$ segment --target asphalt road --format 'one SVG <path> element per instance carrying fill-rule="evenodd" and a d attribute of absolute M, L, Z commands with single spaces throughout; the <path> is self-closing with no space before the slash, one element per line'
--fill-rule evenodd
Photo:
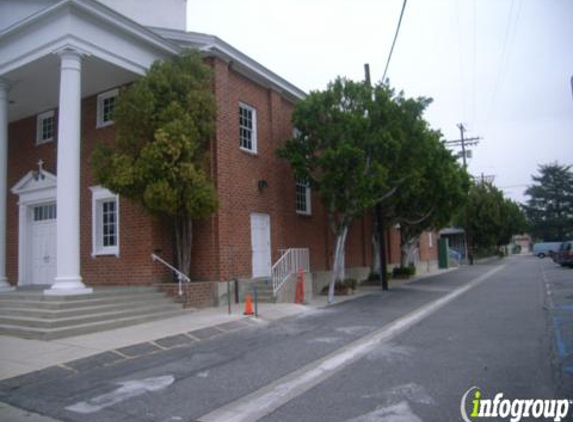
<path fill-rule="evenodd" d="M 364 297 L 296 318 L 249 328 L 205 341 L 97 368 L 81 367 L 76 374 L 52 368 L 27 379 L 0 382 L 0 401 L 64 421 L 217 421 L 246 420 L 281 421 L 391 421 L 460 421 L 460 404 L 463 394 L 473 386 L 479 387 L 485 398 L 501 391 L 507 398 L 573 398 L 573 271 L 533 257 L 516 257 L 471 267 L 414 282 L 388 292 Z"/>

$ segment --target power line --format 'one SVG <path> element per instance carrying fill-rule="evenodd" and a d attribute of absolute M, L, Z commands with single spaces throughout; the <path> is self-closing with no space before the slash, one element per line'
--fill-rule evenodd
<path fill-rule="evenodd" d="M 473 73 L 472 96 L 472 120 L 475 125 L 476 119 L 476 98 L 477 72 L 476 67 L 477 69 L 477 12 L 476 1 L 478 0 L 473 0 Z"/>
<path fill-rule="evenodd" d="M 460 108 L 462 111 L 462 118 L 466 119 L 466 115 L 464 95 L 464 82 L 463 59 L 463 54 L 461 38 L 460 12 L 459 7 L 459 1 L 455 1 L 455 11 L 457 27 L 457 37 L 458 45 L 459 61 L 460 83 L 459 91 L 460 97 Z"/>
<path fill-rule="evenodd" d="M 518 0 L 517 9 L 514 16 L 514 10 L 515 0 L 512 0 L 510 5 L 502 49 L 497 76 L 495 81 L 491 104 L 488 114 L 486 117 L 486 125 L 488 124 L 494 109 L 497 95 L 498 94 L 499 86 L 504 77 L 509 60 L 507 59 L 508 55 L 508 40 L 511 39 L 509 45 L 513 43 L 521 12 L 522 0 Z"/>
<path fill-rule="evenodd" d="M 404 0 L 401 11 L 397 27 L 391 48 L 387 61 L 383 75 L 382 80 L 383 84 L 385 80 L 387 72 L 391 59 L 395 45 L 399 32 L 407 1 L 408 0 Z"/>

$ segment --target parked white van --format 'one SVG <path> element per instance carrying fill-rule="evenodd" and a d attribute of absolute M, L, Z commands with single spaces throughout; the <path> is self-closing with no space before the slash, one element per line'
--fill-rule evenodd
<path fill-rule="evenodd" d="M 547 256 L 553 256 L 553 254 L 558 252 L 561 242 L 545 242 L 539 243 L 534 244 L 533 249 L 533 254 L 540 258 L 544 258 Z"/>

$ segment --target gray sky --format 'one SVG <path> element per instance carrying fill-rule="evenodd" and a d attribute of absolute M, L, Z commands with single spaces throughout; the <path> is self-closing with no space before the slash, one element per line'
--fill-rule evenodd
<path fill-rule="evenodd" d="M 388 74 L 392 86 L 410 96 L 427 96 L 435 99 L 425 117 L 449 139 L 459 139 L 456 123 L 463 122 L 468 130 L 466 136 L 480 136 L 484 138 L 474 150 L 469 169 L 472 174 L 493 174 L 497 185 L 512 199 L 524 201 L 523 192 L 538 164 L 558 161 L 563 164 L 573 164 L 573 97 L 571 83 L 573 72 L 573 0 L 409 0 Z M 403 0 L 188 0 L 188 30 L 216 35 L 306 91 L 322 89 L 339 74 L 356 80 L 363 78 L 363 63 L 370 63 L 373 80 L 381 80 Z"/>

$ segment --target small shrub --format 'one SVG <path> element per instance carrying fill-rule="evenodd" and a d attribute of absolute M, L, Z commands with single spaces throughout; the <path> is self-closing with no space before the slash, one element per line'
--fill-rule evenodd
<path fill-rule="evenodd" d="M 416 269 L 414 265 L 411 265 L 407 267 L 395 267 L 393 270 L 393 277 L 398 278 L 408 278 L 416 274 Z"/>
<path fill-rule="evenodd" d="M 352 278 L 346 278 L 342 284 L 353 291 L 356 290 L 357 284 L 358 284 L 356 279 Z"/>
<path fill-rule="evenodd" d="M 355 288 L 351 287 L 352 283 L 356 287 L 356 279 L 345 279 L 345 282 L 339 282 L 335 283 L 334 290 L 334 295 L 348 295 Z M 328 284 L 322 288 L 321 292 L 322 296 L 328 294 L 329 286 Z"/>
<path fill-rule="evenodd" d="M 368 276 L 367 281 L 373 281 L 378 282 L 379 280 L 379 274 L 376 272 L 371 272 Z M 387 279 L 389 279 L 391 278 L 393 274 L 391 272 L 387 272 Z"/>

